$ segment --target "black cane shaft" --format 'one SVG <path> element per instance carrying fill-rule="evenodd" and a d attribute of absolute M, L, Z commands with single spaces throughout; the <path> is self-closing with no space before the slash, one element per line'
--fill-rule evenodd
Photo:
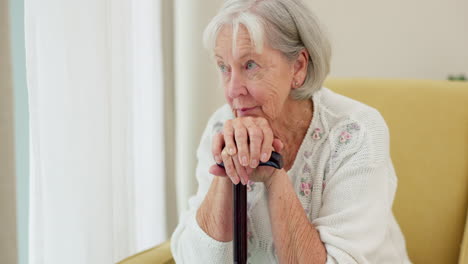
<path fill-rule="evenodd" d="M 233 250 L 234 264 L 247 264 L 247 189 L 245 185 L 239 183 L 236 185 L 233 184 L 233 210 L 234 208 L 233 217 Z M 272 152 L 269 161 L 260 163 L 259 166 L 269 166 L 273 167 L 277 169 L 282 169 L 283 163 L 282 156 L 276 152 Z M 224 168 L 224 163 L 218 163 L 217 165 Z"/>
<path fill-rule="evenodd" d="M 247 195 L 246 186 L 240 183 L 236 185 L 233 184 L 233 203 L 234 208 L 233 219 L 233 234 L 234 264 L 247 264 Z"/>

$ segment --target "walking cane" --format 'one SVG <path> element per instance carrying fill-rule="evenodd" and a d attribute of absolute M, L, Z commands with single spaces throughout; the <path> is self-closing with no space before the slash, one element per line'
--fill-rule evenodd
<path fill-rule="evenodd" d="M 233 264 L 247 264 L 247 196 L 246 185 L 238 184 L 237 185 L 233 184 L 233 207 L 234 211 L 233 216 Z M 276 152 L 272 152 L 270 158 L 267 162 L 263 162 L 259 163 L 259 166 L 270 166 L 280 170 L 283 166 L 282 156 Z M 224 168 L 224 163 L 220 163 L 217 165 Z"/>

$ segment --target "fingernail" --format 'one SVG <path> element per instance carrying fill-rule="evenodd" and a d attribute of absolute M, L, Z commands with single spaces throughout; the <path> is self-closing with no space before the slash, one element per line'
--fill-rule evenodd
<path fill-rule="evenodd" d="M 263 153 L 261 157 L 261 160 L 264 162 L 268 161 L 266 160 L 267 158 L 267 153 Z"/>
<path fill-rule="evenodd" d="M 238 178 L 237 176 L 235 182 L 236 185 L 239 184 L 240 180 L 239 176 Z"/>
<path fill-rule="evenodd" d="M 222 161 L 219 155 L 218 154 L 215 158 L 215 159 L 217 163 L 221 163 Z"/>
<path fill-rule="evenodd" d="M 251 168 L 255 168 L 257 165 L 258 163 L 254 158 L 251 162 L 250 166 Z"/>
<path fill-rule="evenodd" d="M 241 182 L 244 186 L 245 184 L 246 186 L 244 178 L 241 178 Z"/>
<path fill-rule="evenodd" d="M 247 166 L 248 164 L 246 156 L 243 156 L 242 158 L 242 162 L 241 162 L 243 166 Z"/>
<path fill-rule="evenodd" d="M 234 155 L 234 149 L 233 148 L 229 148 L 229 153 L 230 155 Z"/>

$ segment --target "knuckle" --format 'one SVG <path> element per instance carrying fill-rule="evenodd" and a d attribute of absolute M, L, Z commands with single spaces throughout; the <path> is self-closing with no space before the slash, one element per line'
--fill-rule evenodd
<path fill-rule="evenodd" d="M 254 146 L 260 145 L 261 145 L 261 144 L 263 137 L 260 135 L 254 135 L 250 137 L 250 141 L 251 145 L 256 145 Z"/>
<path fill-rule="evenodd" d="M 233 131 L 228 130 L 226 131 L 225 132 L 223 136 L 224 140 L 227 141 L 232 138 L 233 134 Z"/>
<path fill-rule="evenodd" d="M 273 132 L 270 127 L 265 127 L 267 128 L 263 128 L 263 133 L 268 136 L 271 137 L 273 137 Z"/>
<path fill-rule="evenodd" d="M 226 171 L 228 175 L 232 176 L 235 174 L 233 174 L 235 171 L 232 165 L 233 164 L 228 163 L 225 167 L 226 167 Z"/>
<path fill-rule="evenodd" d="M 227 131 L 231 130 L 232 126 L 232 122 L 231 120 L 227 120 L 224 124 L 223 129 L 223 131 Z"/>
<path fill-rule="evenodd" d="M 233 127 L 237 126 L 242 122 L 242 118 L 236 118 L 231 121 L 233 122 L 231 122 Z"/>
<path fill-rule="evenodd" d="M 234 130 L 236 130 L 236 132 L 240 130 L 244 130 L 245 128 L 244 124 L 241 122 L 237 122 L 234 126 Z"/>
<path fill-rule="evenodd" d="M 258 117 L 256 120 L 258 124 L 263 126 L 268 124 L 268 122 L 265 118 L 261 117 Z"/>
<path fill-rule="evenodd" d="M 228 153 L 224 150 L 222 151 L 221 152 L 221 156 L 224 162 L 226 162 L 227 161 L 229 157 Z"/>
<path fill-rule="evenodd" d="M 250 137 L 251 141 L 250 140 L 251 144 L 256 145 L 258 144 L 259 146 L 262 139 L 262 136 L 260 135 L 253 135 Z"/>
<path fill-rule="evenodd" d="M 235 168 L 236 173 L 239 175 L 241 175 L 241 171 L 239 167 L 239 166 L 236 165 Z"/>
<path fill-rule="evenodd" d="M 251 143 L 251 147 L 250 148 L 252 153 L 255 154 L 259 152 L 261 150 L 262 146 L 260 142 L 252 144 Z"/>
<path fill-rule="evenodd" d="M 238 167 L 237 174 L 241 176 L 245 176 L 245 172 L 243 168 L 244 167 L 240 167 L 239 169 Z"/>
<path fill-rule="evenodd" d="M 233 134 L 233 130 L 231 129 L 226 129 L 225 128 L 224 133 L 223 135 L 225 139 L 231 137 Z"/>
<path fill-rule="evenodd" d="M 266 126 L 262 126 L 261 128 L 265 134 L 267 134 L 271 136 L 273 135 L 273 133 L 270 127 L 268 125 Z"/>
<path fill-rule="evenodd" d="M 258 128 L 252 128 L 250 132 L 250 137 L 255 139 L 259 139 L 263 137 L 263 132 Z"/>
<path fill-rule="evenodd" d="M 245 140 L 247 138 L 247 134 L 244 132 L 240 132 L 239 130 L 239 132 L 235 134 L 235 138 L 241 140 Z"/>

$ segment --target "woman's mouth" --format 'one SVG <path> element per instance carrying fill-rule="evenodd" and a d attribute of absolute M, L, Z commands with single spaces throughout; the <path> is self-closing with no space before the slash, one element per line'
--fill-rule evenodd
<path fill-rule="evenodd" d="M 247 115 L 251 112 L 257 108 L 256 106 L 254 107 L 242 108 L 238 108 L 237 111 L 238 116 L 245 116 Z"/>

